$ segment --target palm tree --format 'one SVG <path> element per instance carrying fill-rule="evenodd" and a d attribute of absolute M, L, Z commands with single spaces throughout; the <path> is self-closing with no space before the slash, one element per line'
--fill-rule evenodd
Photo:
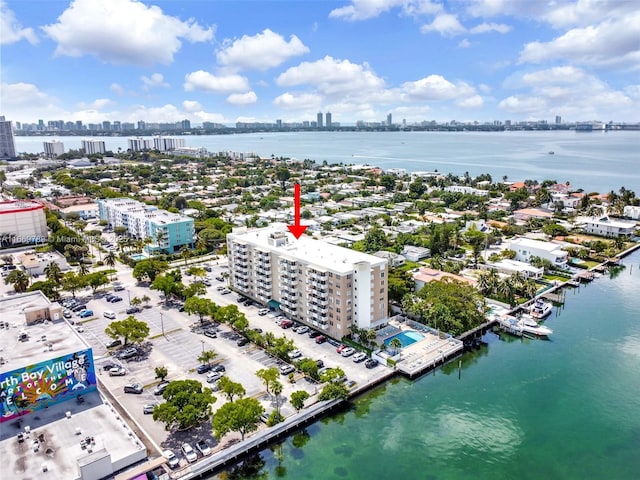
<path fill-rule="evenodd" d="M 53 282 L 53 283 L 60 284 L 63 276 L 60 266 L 57 262 L 51 262 L 43 269 L 47 279 Z"/>
<path fill-rule="evenodd" d="M 165 232 L 163 230 L 157 229 L 155 233 L 155 238 L 157 246 L 157 250 L 160 250 L 164 248 L 162 245 L 164 241 L 166 238 Z"/>
<path fill-rule="evenodd" d="M 12 271 L 5 277 L 4 281 L 5 285 L 11 284 L 16 292 L 21 293 L 26 291 L 29 285 L 29 278 L 25 272 L 21 270 L 17 269 Z"/>
<path fill-rule="evenodd" d="M 184 245 L 181 250 L 181 255 L 184 260 L 185 264 L 185 268 L 187 266 L 187 262 L 188 260 L 191 256 L 191 252 L 188 246 Z"/>
<path fill-rule="evenodd" d="M 112 251 L 111 251 L 105 256 L 104 261 L 106 265 L 113 268 L 115 266 L 116 262 L 116 257 L 114 252 Z"/>
<path fill-rule="evenodd" d="M 481 273 L 480 273 L 478 277 L 478 285 L 477 283 L 478 288 L 483 295 L 485 295 L 490 292 L 489 283 L 489 279 L 490 273 L 486 271 Z"/>
<path fill-rule="evenodd" d="M 395 352 L 397 354 L 399 349 L 403 346 L 401 341 L 397 338 L 393 338 L 389 343 L 389 347 L 392 348 Z"/>
<path fill-rule="evenodd" d="M 84 261 L 84 259 L 81 259 L 79 266 L 78 274 L 82 277 L 86 276 L 89 272 L 89 268 L 87 264 Z"/>
<path fill-rule="evenodd" d="M 197 358 L 198 361 L 202 363 L 210 364 L 211 360 L 215 359 L 218 355 L 214 350 L 206 350 L 208 351 L 203 351 L 201 355 Z"/>
<path fill-rule="evenodd" d="M 145 295 L 142 296 L 141 301 L 145 303 L 145 306 L 148 306 L 149 301 L 151 300 L 149 296 L 145 294 Z"/>

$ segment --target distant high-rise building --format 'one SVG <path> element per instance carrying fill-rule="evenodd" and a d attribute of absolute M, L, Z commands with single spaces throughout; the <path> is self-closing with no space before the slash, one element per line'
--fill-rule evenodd
<path fill-rule="evenodd" d="M 278 128 L 282 128 L 282 121 L 281 119 L 277 119 L 276 122 L 276 127 Z"/>
<path fill-rule="evenodd" d="M 392 115 L 390 112 L 387 116 L 387 122 L 386 120 L 387 126 L 392 126 Z"/>
<path fill-rule="evenodd" d="M 137 122 L 137 129 L 141 130 L 145 130 L 146 128 L 146 123 L 143 121 L 141 120 Z"/>
<path fill-rule="evenodd" d="M 15 158 L 16 154 L 15 144 L 13 130 L 11 121 L 7 121 L 4 116 L 0 116 L 0 158 L 6 159 Z"/>
<path fill-rule="evenodd" d="M 133 152 L 145 151 L 151 149 L 151 143 L 152 143 L 150 139 L 146 139 L 139 137 L 133 138 L 128 139 L 128 149 Z"/>
<path fill-rule="evenodd" d="M 120 131 L 121 129 L 121 122 L 119 121 L 114 121 L 112 127 L 113 130 Z"/>
<path fill-rule="evenodd" d="M 512 123 L 511 120 L 505 120 L 504 125 L 508 127 L 510 127 Z"/>
<path fill-rule="evenodd" d="M 83 124 L 81 120 L 77 120 L 75 123 L 75 128 L 78 130 L 82 130 L 83 126 Z"/>
<path fill-rule="evenodd" d="M 180 128 L 183 130 L 190 130 L 191 128 L 190 120 L 186 119 L 185 119 L 180 122 Z"/>
<path fill-rule="evenodd" d="M 95 154 L 102 154 L 106 153 L 106 146 L 104 141 L 98 140 L 82 140 L 81 145 L 82 143 L 82 149 L 86 155 Z"/>
<path fill-rule="evenodd" d="M 163 137 L 159 136 L 153 138 L 153 147 L 154 149 L 162 152 L 169 151 L 185 147 L 185 141 L 183 138 L 169 137 Z"/>
<path fill-rule="evenodd" d="M 39 121 L 38 119 L 38 130 L 43 130 L 45 129 L 44 120 L 40 119 Z"/>
<path fill-rule="evenodd" d="M 51 141 L 47 141 L 43 142 L 44 153 L 46 156 L 53 157 L 64 154 L 64 145 L 62 142 L 55 140 Z"/>
<path fill-rule="evenodd" d="M 105 130 L 111 130 L 111 122 L 109 121 L 103 121 L 102 124 L 102 129 Z"/>
<path fill-rule="evenodd" d="M 560 125 L 562 122 L 562 117 L 558 115 L 555 118 L 555 123 L 556 125 Z"/>
<path fill-rule="evenodd" d="M 325 115 L 326 121 L 325 123 L 327 128 L 330 128 L 332 125 L 332 116 L 331 112 L 327 112 Z"/>
<path fill-rule="evenodd" d="M 323 113 L 321 112 L 320 111 L 317 115 L 317 126 L 318 128 L 322 128 L 323 126 Z"/>

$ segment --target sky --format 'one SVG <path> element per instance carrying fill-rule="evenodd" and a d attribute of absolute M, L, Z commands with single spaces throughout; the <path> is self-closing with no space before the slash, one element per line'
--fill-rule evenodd
<path fill-rule="evenodd" d="M 314 121 L 317 113 L 331 111 L 333 120 L 347 126 L 357 121 L 380 122 L 391 112 L 394 123 L 429 121 L 555 120 L 557 114 L 566 122 L 590 120 L 640 122 L 640 3 L 636 0 L 311 0 L 287 1 L 237 0 L 73 0 L 0 0 L 0 114 L 14 121 L 60 120 L 96 123 L 105 120 L 167 122 L 189 119 L 196 126 L 204 121 L 231 124 L 237 122 Z"/>

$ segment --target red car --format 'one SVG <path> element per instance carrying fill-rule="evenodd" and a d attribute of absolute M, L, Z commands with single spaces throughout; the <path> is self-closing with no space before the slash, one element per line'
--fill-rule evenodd
<path fill-rule="evenodd" d="M 321 336 L 316 337 L 315 341 L 317 344 L 321 344 L 326 342 L 327 341 L 326 337 L 321 335 Z"/>
<path fill-rule="evenodd" d="M 293 322 L 288 320 L 285 320 L 280 323 L 280 327 L 283 329 L 287 329 L 293 326 Z"/>
<path fill-rule="evenodd" d="M 342 344 L 338 346 L 336 350 L 337 353 L 341 353 L 346 347 L 346 345 Z"/>

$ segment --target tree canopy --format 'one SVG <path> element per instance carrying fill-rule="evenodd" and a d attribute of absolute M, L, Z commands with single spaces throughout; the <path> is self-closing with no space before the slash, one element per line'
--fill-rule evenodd
<path fill-rule="evenodd" d="M 164 402 L 155 408 L 153 414 L 153 419 L 164 423 L 166 431 L 175 428 L 183 430 L 193 427 L 210 417 L 211 413 L 211 406 L 216 400 L 209 388 L 204 388 L 200 382 L 195 380 L 180 380 L 170 382 L 163 393 Z"/>
<path fill-rule="evenodd" d="M 140 321 L 133 316 L 128 316 L 125 320 L 111 322 L 105 329 L 105 333 L 111 338 L 116 339 L 123 337 L 125 346 L 129 342 L 134 343 L 138 343 L 143 341 L 149 334 L 150 329 L 146 322 Z"/>
<path fill-rule="evenodd" d="M 264 409 L 258 400 L 251 397 L 239 399 L 225 404 L 217 410 L 213 420 L 213 431 L 216 438 L 220 439 L 229 432 L 235 431 L 240 433 L 243 441 L 246 434 L 256 430 L 260 420 L 260 416 L 264 413 Z"/>

